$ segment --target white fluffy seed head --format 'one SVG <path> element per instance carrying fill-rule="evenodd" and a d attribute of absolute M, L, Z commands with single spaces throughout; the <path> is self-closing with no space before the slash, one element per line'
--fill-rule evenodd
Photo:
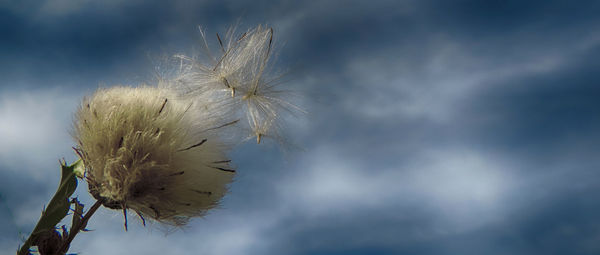
<path fill-rule="evenodd" d="M 132 209 L 145 218 L 152 218 L 160 222 L 173 225 L 184 225 L 190 217 L 201 216 L 208 210 L 215 207 L 227 190 L 227 184 L 231 182 L 234 174 L 225 155 L 226 146 L 222 142 L 217 132 L 228 125 L 212 111 L 211 102 L 202 103 L 181 98 L 169 90 L 162 88 L 145 86 L 136 88 L 124 87 L 115 87 L 108 89 L 100 89 L 89 98 L 85 98 L 75 116 L 73 137 L 78 144 L 77 149 L 86 166 L 86 176 L 90 193 L 107 207 L 114 209 Z"/>
<path fill-rule="evenodd" d="M 178 54 L 166 64 L 167 75 L 161 76 L 156 87 L 143 86 L 138 88 L 120 87 L 99 90 L 92 96 L 84 100 L 75 116 L 73 136 L 78 145 L 76 149 L 86 166 L 86 176 L 91 194 L 105 206 L 114 209 L 132 209 L 142 217 L 151 218 L 163 223 L 179 226 L 184 224 L 192 217 L 204 215 L 209 209 L 214 208 L 225 193 L 234 173 L 225 154 L 229 146 L 255 136 L 258 143 L 264 136 L 280 139 L 278 132 L 285 112 L 302 112 L 299 108 L 289 102 L 285 91 L 276 89 L 280 77 L 270 74 L 270 59 L 273 54 L 273 29 L 259 26 L 237 36 L 234 29 L 229 30 L 225 38 L 218 37 L 221 53 L 211 54 L 202 31 L 209 61 L 204 61 Z"/>

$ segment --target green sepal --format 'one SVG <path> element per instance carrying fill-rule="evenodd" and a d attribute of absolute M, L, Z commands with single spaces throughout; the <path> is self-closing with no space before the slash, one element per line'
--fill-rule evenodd
<path fill-rule="evenodd" d="M 73 215 L 72 222 L 70 230 L 70 233 L 74 233 L 78 231 L 81 227 L 81 229 L 85 229 L 85 225 L 83 225 L 83 211 L 84 205 L 80 203 L 78 199 L 74 197 L 71 201 L 74 205 Z"/>
<path fill-rule="evenodd" d="M 78 159 L 77 161 L 73 163 L 70 167 L 73 167 L 73 171 L 78 178 L 84 178 L 85 174 L 85 166 L 82 159 Z"/>

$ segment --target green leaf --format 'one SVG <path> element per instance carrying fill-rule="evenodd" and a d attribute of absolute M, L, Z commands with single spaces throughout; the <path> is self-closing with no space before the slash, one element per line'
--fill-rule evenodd
<path fill-rule="evenodd" d="M 42 229 L 46 229 L 53 228 L 66 216 L 69 211 L 70 205 L 69 198 L 74 192 L 77 186 L 77 182 L 74 171 L 75 165 L 67 166 L 65 164 L 61 164 L 61 168 L 62 172 L 61 182 L 54 196 L 50 202 L 47 206 L 41 219 L 38 224 Z"/>
<path fill-rule="evenodd" d="M 40 234 L 54 229 L 57 224 L 66 216 L 69 211 L 70 205 L 69 198 L 74 192 L 77 186 L 77 181 L 75 172 L 75 168 L 83 164 L 78 161 L 68 167 L 64 161 L 61 164 L 61 180 L 56 192 L 50 202 L 42 213 L 41 217 L 31 234 L 20 249 L 18 255 L 24 255 L 29 254 L 29 249 L 33 244 L 34 246 Z"/>

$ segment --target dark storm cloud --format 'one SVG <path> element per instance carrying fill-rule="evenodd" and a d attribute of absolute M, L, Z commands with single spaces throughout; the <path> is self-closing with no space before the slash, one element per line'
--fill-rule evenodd
<path fill-rule="evenodd" d="M 289 229 L 289 234 L 284 236 L 278 236 L 277 246 L 272 247 L 282 253 L 293 254 L 359 254 L 366 252 L 370 254 L 389 254 L 401 252 L 420 252 L 427 249 L 427 247 L 414 247 L 414 243 L 423 242 L 429 238 L 422 235 L 435 229 L 434 215 L 421 211 L 413 211 L 412 217 L 406 217 L 402 211 L 368 211 L 360 210 L 352 213 L 330 215 L 306 220 L 305 215 L 294 215 L 281 223 Z M 405 246 L 412 246 L 408 249 L 400 248 Z M 273 231 L 273 235 L 277 236 L 277 231 Z M 322 233 L 330 233 L 325 235 Z"/>
<path fill-rule="evenodd" d="M 220 20 L 215 17 L 226 16 L 226 10 L 209 4 L 185 3 L 177 4 L 159 1 L 149 3 L 135 2 L 128 3 L 94 3 L 77 7 L 72 10 L 56 13 L 44 11 L 41 5 L 31 4 L 30 8 L 25 11 L 16 7 L 1 9 L 0 32 L 3 38 L 0 42 L 2 58 L 0 62 L 4 86 L 62 86 L 93 87 L 101 83 L 117 83 L 136 81 L 136 76 L 145 76 L 152 71 L 152 58 L 178 50 L 191 48 L 191 41 L 198 38 L 197 34 L 197 25 L 213 26 Z"/>
<path fill-rule="evenodd" d="M 306 38 L 312 43 L 304 50 L 296 51 L 296 55 L 313 56 L 308 61 L 315 67 L 309 70 L 317 77 L 314 87 L 327 94 L 313 127 L 320 132 L 310 133 L 314 140 L 322 139 L 340 145 L 337 149 L 347 157 L 356 157 L 376 167 L 365 171 L 379 173 L 377 166 L 390 165 L 405 161 L 416 153 L 404 148 L 411 147 L 416 150 L 434 147 L 469 147 L 510 158 L 522 166 L 508 170 L 521 175 L 519 189 L 505 193 L 515 201 L 505 200 L 503 207 L 512 208 L 506 219 L 470 231 L 433 236 L 429 239 L 391 247 L 372 240 L 362 243 L 355 238 L 363 233 L 363 242 L 374 236 L 384 238 L 386 232 L 414 224 L 418 228 L 426 228 L 430 222 L 418 219 L 420 214 L 406 213 L 411 223 L 378 225 L 358 212 L 347 212 L 355 217 L 345 223 L 338 217 L 318 219 L 293 218 L 302 227 L 287 240 L 302 240 L 306 246 L 291 248 L 310 253 L 314 244 L 315 255 L 325 250 L 330 254 L 351 252 L 343 250 L 350 243 L 359 243 L 354 251 L 368 250 L 378 254 L 402 251 L 423 254 L 464 254 L 479 253 L 502 254 L 526 254 L 543 252 L 590 254 L 599 249 L 591 241 L 599 232 L 595 225 L 586 225 L 600 209 L 592 196 L 599 188 L 592 182 L 586 182 L 586 178 L 597 179 L 597 165 L 599 112 L 597 83 L 598 77 L 596 30 L 598 23 L 596 3 L 582 3 L 574 6 L 564 2 L 547 2 L 535 4 L 518 2 L 500 2 L 493 4 L 462 1 L 458 4 L 434 4 L 415 7 L 420 15 L 395 17 L 394 21 L 404 21 L 408 28 L 399 33 L 401 23 L 376 17 L 374 12 L 366 11 L 368 18 L 362 19 L 338 13 L 327 16 L 315 15 L 308 19 L 313 21 L 298 31 L 297 38 Z M 463 75 L 481 72 L 487 74 L 499 69 L 515 68 L 499 79 L 484 79 L 467 91 L 468 97 L 456 103 L 457 109 L 450 123 L 437 123 L 425 118 L 368 117 L 344 106 L 341 99 L 350 95 L 369 95 L 369 90 L 387 88 L 395 85 L 362 84 L 346 75 L 345 62 L 368 59 L 370 53 L 376 60 L 382 53 L 389 54 L 384 61 L 392 64 L 391 57 L 417 65 L 411 69 L 425 76 L 427 61 L 438 53 L 436 48 L 440 39 L 461 45 L 476 62 L 464 64 Z M 524 62 L 531 62 L 534 67 L 544 69 L 545 57 L 559 58 L 558 68 L 539 71 L 519 67 Z M 373 75 L 390 75 L 390 69 L 370 69 Z M 406 212 L 406 208 L 391 207 L 384 208 Z M 395 222 L 393 217 L 383 217 L 385 222 Z M 314 55 L 308 55 L 308 49 L 320 51 Z M 394 235 L 410 235 L 399 229 Z M 337 233 L 320 237 L 319 233 Z M 400 100 L 404 97 L 391 91 Z"/>
<path fill-rule="evenodd" d="M 572 30 L 587 30 L 582 25 L 591 25 L 598 24 L 598 19 L 593 15 L 600 7 L 597 1 L 580 1 L 575 4 L 559 0 L 551 1 L 529 1 L 525 2 L 516 0 L 502 1 L 488 1 L 484 2 L 471 0 L 459 0 L 457 1 L 424 1 L 422 7 L 424 20 L 431 20 L 434 24 L 442 26 L 441 30 L 456 32 L 468 38 L 497 38 L 503 35 L 523 35 L 539 33 L 556 34 L 563 34 L 565 28 Z M 511 39 L 520 39 L 516 37 Z"/>
<path fill-rule="evenodd" d="M 342 8 L 338 3 L 316 3 L 300 8 L 301 17 L 290 37 L 295 38 L 287 42 L 296 50 L 292 53 L 298 59 L 310 59 L 311 65 L 317 65 L 321 68 L 333 68 L 352 57 L 376 55 L 385 52 L 387 56 L 397 56 L 402 52 L 404 57 L 425 58 L 430 57 L 427 46 L 441 35 L 469 46 L 476 55 L 490 55 L 494 61 L 512 61 L 504 57 L 514 57 L 514 54 L 529 54 L 576 41 L 583 36 L 590 35 L 599 21 L 593 14 L 599 10 L 600 5 L 593 1 L 585 1 L 574 4 L 563 1 L 485 1 L 390 1 L 366 2 L 351 2 Z M 321 54 L 308 54 L 317 51 Z"/>
<path fill-rule="evenodd" d="M 455 136 L 471 140 L 474 147 L 508 155 L 521 163 L 522 167 L 518 169 L 523 179 L 528 181 L 515 192 L 512 203 L 520 205 L 506 221 L 487 227 L 483 230 L 456 237 L 449 242 L 468 244 L 474 242 L 485 241 L 497 250 L 502 246 L 509 247 L 512 254 L 544 253 L 561 254 L 593 254 L 598 251 L 597 240 L 600 230 L 596 220 L 600 204 L 594 196 L 599 188 L 595 180 L 600 179 L 598 155 L 600 148 L 600 137 L 597 132 L 600 127 L 600 90 L 598 86 L 600 65 L 597 60 L 600 55 L 599 47 L 594 46 L 572 57 L 560 69 L 550 73 L 528 74 L 501 82 L 489 89 L 483 89 L 473 94 L 472 99 L 461 107 L 466 115 L 461 125 L 467 128 L 464 133 Z M 478 118 L 469 118 L 469 116 L 486 116 Z"/>
<path fill-rule="evenodd" d="M 594 158 L 593 153 L 599 150 L 600 137 L 597 131 L 600 127 L 600 88 L 598 87 L 600 64 L 597 60 L 600 55 L 600 48 L 596 46 L 564 64 L 564 68 L 551 73 L 525 75 L 504 81 L 488 89 L 483 89 L 473 94 L 472 100 L 463 104 L 463 113 L 467 116 L 488 116 L 484 118 L 463 118 L 464 123 L 471 131 L 475 129 L 476 133 L 464 134 L 474 138 L 480 145 L 502 150 L 515 156 L 538 157 L 535 159 L 551 158 L 565 153 L 578 154 L 582 157 Z M 578 152 L 567 152 L 574 149 Z"/>
<path fill-rule="evenodd" d="M 524 3 L 520 1 L 485 2 L 469 1 L 443 2 L 431 1 L 406 4 L 405 14 L 402 7 L 391 8 L 385 4 L 359 5 L 345 8 L 343 12 L 334 12 L 332 8 L 315 8 L 291 37 L 297 38 L 293 53 L 305 57 L 298 58 L 311 63 L 309 74 L 315 76 L 314 90 L 319 90 L 323 105 L 336 105 L 322 116 L 337 116 L 336 121 L 315 121 L 325 138 L 346 141 L 387 139 L 381 136 L 355 136 L 356 133 L 374 133 L 403 136 L 396 129 L 435 136 L 432 141 L 445 141 L 444 136 L 456 135 L 457 130 L 449 130 L 423 119 L 370 119 L 342 105 L 344 97 L 363 94 L 372 95 L 372 90 L 380 90 L 393 95 L 400 101 L 409 97 L 392 89 L 403 86 L 426 87 L 426 84 L 401 84 L 389 79 L 388 84 L 362 83 L 349 75 L 346 63 L 354 61 L 368 70 L 360 74 L 393 78 L 401 75 L 428 76 L 427 64 L 440 53 L 439 47 L 445 42 L 455 44 L 470 58 L 457 60 L 446 68 L 467 74 L 488 73 L 513 66 L 517 69 L 522 62 L 530 62 L 535 66 L 543 67 L 545 58 L 558 55 L 565 68 L 551 73 L 537 73 L 519 70 L 523 74 L 509 75 L 501 81 L 485 80 L 474 86 L 473 95 L 464 102 L 457 103 L 461 109 L 459 125 L 471 118 L 474 124 L 460 127 L 467 134 L 475 129 L 482 135 L 476 139 L 505 139 L 500 130 L 507 135 L 512 132 L 514 142 L 518 143 L 519 136 L 534 138 L 545 134 L 551 138 L 557 129 L 568 130 L 577 122 L 596 118 L 593 99 L 598 93 L 595 87 L 597 65 L 595 49 L 576 50 L 595 38 L 594 27 L 598 27 L 600 20 L 591 14 L 600 7 L 597 3 L 585 3 L 574 5 L 560 1 L 545 1 L 541 4 Z M 500 116 L 486 126 L 477 126 L 478 116 Z M 386 69 L 370 68 L 369 60 L 391 66 Z M 339 132 L 339 127 L 352 128 L 356 132 Z M 509 113 L 511 119 L 499 119 Z M 541 137 L 531 143 L 541 142 L 545 138 Z"/>
<path fill-rule="evenodd" d="M 239 167 L 238 176 L 216 217 L 200 223 L 197 235 L 179 235 L 168 242 L 180 240 L 181 252 L 191 246 L 226 255 L 251 251 L 264 254 L 514 254 L 553 253 L 592 254 L 600 249 L 593 242 L 600 232 L 595 220 L 600 206 L 590 194 L 598 193 L 597 179 L 600 114 L 598 79 L 598 34 L 600 4 L 594 1 L 571 2 L 561 1 L 374 1 L 314 2 L 228 1 L 223 4 L 186 1 L 134 3 L 89 4 L 74 9 L 10 8 L 0 9 L 0 73 L 2 86 L 44 87 L 56 85 L 94 87 L 100 82 L 111 84 L 144 80 L 153 67 L 146 54 L 185 52 L 198 44 L 197 24 L 207 28 L 210 35 L 223 31 L 239 17 L 243 26 L 266 22 L 276 27 L 276 38 L 285 44 L 280 59 L 300 71 L 291 81 L 309 94 L 307 126 L 298 133 L 299 156 L 285 163 L 277 149 L 257 149 L 247 144 L 233 154 Z M 26 178 L 2 169 L 4 202 L 26 200 L 53 187 L 54 183 L 15 195 L 17 183 L 26 182 Z M 117 249 L 131 242 L 97 231 L 88 235 L 90 248 L 109 243 Z M 162 236 L 128 233 L 128 237 L 149 250 L 162 248 Z M 103 220 L 117 222 L 113 217 L 99 215 L 98 230 Z M 148 240 L 157 241 L 155 247 L 148 245 Z M 222 250 L 233 245 L 235 250 Z"/>
<path fill-rule="evenodd" d="M 41 183 L 34 182 L 25 176 L 5 169 L 0 168 L 0 212 L 1 224 L 5 230 L 1 236 L 0 234 L 0 243 L 7 241 L 12 241 L 20 237 L 19 235 L 23 233 L 27 233 L 30 229 L 23 229 L 18 223 L 19 213 L 16 209 L 21 207 L 20 204 L 27 203 L 40 194 L 44 194 L 52 191 L 47 189 L 47 187 Z M 34 200 L 41 202 L 44 200 L 38 199 Z"/>

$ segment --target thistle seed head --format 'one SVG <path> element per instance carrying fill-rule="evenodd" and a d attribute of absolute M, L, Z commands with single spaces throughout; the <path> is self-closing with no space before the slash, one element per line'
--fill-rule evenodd
<path fill-rule="evenodd" d="M 284 113 L 303 111 L 285 99 L 286 91 L 275 89 L 280 83 L 280 77 L 269 74 L 273 47 L 273 28 L 258 26 L 237 36 L 234 29 L 229 30 L 223 39 L 217 34 L 220 49 L 219 53 L 211 54 L 202 31 L 209 61 L 200 61 L 196 58 L 178 55 L 166 64 L 166 77 L 160 77 L 156 87 L 143 86 L 136 88 L 118 86 L 107 89 L 100 89 L 90 97 L 84 99 L 75 116 L 73 136 L 78 145 L 76 149 L 86 166 L 86 177 L 90 193 L 106 207 L 114 209 L 133 210 L 143 217 L 151 218 L 163 223 L 179 226 L 184 224 L 192 217 L 204 215 L 208 210 L 215 207 L 226 192 L 235 172 L 225 154 L 230 145 L 238 143 L 240 134 L 246 139 L 255 136 L 258 143 L 264 137 L 280 138 L 278 134 Z"/>
<path fill-rule="evenodd" d="M 216 131 L 227 126 L 211 112 L 212 106 L 180 98 L 170 90 L 164 88 L 143 86 L 138 88 L 124 87 L 114 87 L 107 89 L 100 89 L 90 97 L 84 99 L 75 116 L 73 136 L 78 145 L 77 149 L 86 166 L 86 177 L 90 193 L 106 207 L 114 209 L 130 209 L 136 211 L 140 216 L 154 219 L 162 223 L 174 225 L 184 225 L 190 217 L 201 216 L 208 210 L 215 207 L 226 192 L 228 183 L 232 181 L 234 173 L 225 154 L 227 147 L 222 142 Z"/>

